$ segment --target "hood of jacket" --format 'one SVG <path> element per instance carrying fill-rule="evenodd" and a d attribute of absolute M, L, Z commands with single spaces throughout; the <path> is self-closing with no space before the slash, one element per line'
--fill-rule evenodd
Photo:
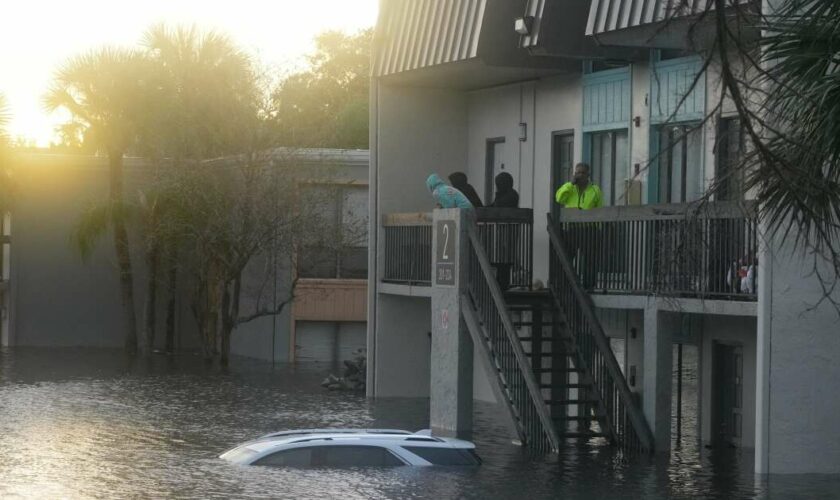
<path fill-rule="evenodd" d="M 435 190 L 439 187 L 445 185 L 445 184 L 441 177 L 437 174 L 432 174 L 426 179 L 426 184 L 430 192 L 434 193 Z"/>

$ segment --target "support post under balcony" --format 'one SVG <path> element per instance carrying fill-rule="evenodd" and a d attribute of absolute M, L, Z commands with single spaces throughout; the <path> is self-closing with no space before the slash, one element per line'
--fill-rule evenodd
<path fill-rule="evenodd" d="M 466 224 L 471 223 L 471 215 L 458 209 L 434 210 L 433 220 L 432 263 L 432 289 L 431 298 L 432 320 L 430 406 L 430 425 L 435 435 L 450 436 L 469 439 L 472 433 L 473 395 L 473 344 L 461 314 L 461 290 L 466 286 L 467 272 L 467 243 Z"/>
<path fill-rule="evenodd" d="M 661 311 L 657 309 L 655 300 L 650 300 L 644 312 L 644 326 L 643 339 L 644 365 L 642 403 L 644 413 L 654 437 L 654 448 L 657 453 L 670 451 L 671 431 L 672 366 L 672 334 L 679 325 L 679 313 Z"/>

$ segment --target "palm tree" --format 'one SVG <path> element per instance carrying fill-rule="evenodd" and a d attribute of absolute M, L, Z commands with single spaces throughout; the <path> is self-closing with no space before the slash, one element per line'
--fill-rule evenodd
<path fill-rule="evenodd" d="M 157 153 L 173 159 L 176 164 L 185 160 L 201 160 L 242 151 L 237 123 L 254 112 L 253 105 L 258 94 L 255 75 L 250 58 L 226 36 L 214 31 L 203 32 L 193 27 L 179 27 L 172 30 L 163 24 L 153 25 L 146 33 L 142 42 L 159 71 L 164 98 L 158 101 L 161 126 L 155 127 L 159 134 L 151 138 Z"/>
<path fill-rule="evenodd" d="M 228 37 L 215 31 L 202 32 L 193 27 L 168 28 L 161 23 L 148 29 L 142 41 L 149 58 L 154 64 L 160 86 L 160 98 L 155 100 L 151 112 L 156 118 L 154 127 L 147 128 L 141 142 L 146 155 L 152 158 L 170 158 L 175 171 L 189 164 L 195 168 L 200 160 L 241 152 L 248 147 L 242 137 L 254 127 L 246 126 L 256 114 L 256 98 L 259 94 L 251 61 Z M 173 349 L 175 297 L 178 275 L 177 257 L 181 240 L 171 226 L 174 220 L 189 216 L 175 213 L 180 205 L 170 202 L 179 188 L 177 180 L 185 177 L 171 176 L 169 184 L 147 193 L 146 202 L 146 257 L 149 274 L 145 312 L 146 345 L 151 345 L 155 336 L 155 296 L 161 264 L 167 267 L 168 299 L 166 326 L 167 351 Z"/>
<path fill-rule="evenodd" d="M 150 80 L 151 71 L 148 61 L 140 52 L 115 48 L 104 48 L 70 59 L 56 74 L 51 88 L 44 98 L 45 107 L 50 111 L 65 109 L 71 113 L 74 120 L 82 124 L 87 130 L 87 136 L 93 139 L 99 151 L 108 155 L 110 179 L 109 186 L 110 221 L 120 277 L 121 298 L 126 324 L 125 350 L 133 355 L 137 350 L 137 329 L 134 303 L 132 265 L 124 213 L 123 174 L 123 156 L 134 144 L 143 127 L 146 108 L 151 99 L 149 95 L 157 89 Z"/>

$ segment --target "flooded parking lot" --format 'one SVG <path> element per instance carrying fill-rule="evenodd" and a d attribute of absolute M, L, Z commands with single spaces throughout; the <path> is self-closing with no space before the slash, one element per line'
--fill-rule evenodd
<path fill-rule="evenodd" d="M 17 349 L 1 353 L 0 358 L 0 497 L 85 498 L 186 497 L 219 498 L 564 498 L 568 499 L 645 498 L 830 498 L 840 495 L 840 476 L 779 476 L 759 480 L 753 475 L 752 450 L 706 450 L 685 442 L 667 458 L 626 460 L 607 446 L 570 446 L 553 456 L 533 456 L 511 443 L 504 423 L 493 405 L 477 403 L 475 441 L 485 464 L 478 468 L 302 469 L 242 468 L 217 460 L 217 454 L 242 441 L 278 429 L 323 427 L 386 427 L 416 430 L 428 426 L 428 401 L 424 399 L 367 399 L 359 394 L 324 391 L 318 384 L 332 367 L 315 364 L 294 367 L 238 358 L 227 371 L 205 365 L 197 356 L 184 356 L 129 360 L 120 351 L 80 349 Z"/>

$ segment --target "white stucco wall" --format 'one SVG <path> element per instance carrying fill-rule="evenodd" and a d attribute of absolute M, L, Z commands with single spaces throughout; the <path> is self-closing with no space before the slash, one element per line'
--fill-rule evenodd
<path fill-rule="evenodd" d="M 374 394 L 378 397 L 428 397 L 430 380 L 431 320 L 431 304 L 428 298 L 407 297 L 394 295 L 380 294 L 379 299 L 377 323 L 378 327 L 376 347 L 376 370 Z"/>
<path fill-rule="evenodd" d="M 813 272 L 814 258 L 792 253 L 791 242 L 783 242 L 777 237 L 770 240 L 773 255 L 762 254 L 759 264 L 759 322 L 758 327 L 759 363 L 758 374 L 759 420 L 756 435 L 756 467 L 759 472 L 780 473 L 840 473 L 840 428 L 837 424 L 840 407 L 836 381 L 840 380 L 840 319 L 836 310 L 827 302 L 817 305 L 824 292 Z M 821 264 L 816 268 L 831 277 L 827 266 Z M 835 289 L 831 298 L 840 302 L 840 290 Z"/>
<path fill-rule="evenodd" d="M 480 195 L 484 197 L 487 139 L 505 137 L 504 162 L 507 170 L 514 177 L 515 189 L 520 193 L 520 207 L 534 209 L 534 278 L 547 282 L 548 240 L 545 215 L 550 211 L 553 200 L 551 181 L 551 163 L 552 131 L 575 131 L 575 162 L 580 160 L 581 87 L 579 74 L 475 91 L 468 94 L 468 177 Z M 526 141 L 520 141 L 520 122 L 527 125 Z M 487 203 L 493 200 L 482 200 Z"/>
<path fill-rule="evenodd" d="M 430 211 L 435 205 L 425 185 L 428 175 L 435 172 L 444 177 L 453 172 L 465 170 L 466 162 L 466 126 L 467 112 L 466 101 L 462 92 L 440 89 L 396 87 L 380 85 L 378 93 L 376 139 L 377 185 L 377 216 L 397 212 Z"/>
<path fill-rule="evenodd" d="M 548 280 L 549 243 L 546 228 L 546 217 L 555 201 L 551 179 L 552 132 L 561 131 L 574 131 L 574 162 L 579 162 L 581 158 L 581 136 L 580 130 L 582 117 L 581 98 L 582 92 L 580 75 L 569 75 L 541 80 L 537 83 L 535 125 L 532 135 L 535 147 L 534 156 L 535 171 L 534 176 L 534 278 L 539 279 L 546 284 Z"/>
<path fill-rule="evenodd" d="M 120 297 L 120 288 L 112 237 L 108 230 L 97 243 L 86 263 L 71 243 L 70 237 L 84 212 L 94 205 L 103 203 L 108 197 L 108 161 L 101 157 L 32 154 L 19 156 L 16 161 L 17 190 L 13 217 L 11 250 L 13 310 L 9 312 L 14 323 L 6 341 L 11 346 L 71 347 L 120 347 L 124 345 L 125 323 Z M 129 227 L 136 313 L 138 322 L 138 341 L 143 344 L 142 320 L 145 295 L 146 268 L 143 256 L 143 246 L 134 227 Z M 152 180 L 152 170 L 138 159 L 125 159 L 124 168 L 126 198 L 130 199 Z M 176 348 L 187 349 L 199 346 L 191 316 L 184 300 L 180 300 L 177 322 Z M 163 347 L 166 292 L 158 291 L 158 325 L 156 346 Z"/>
<path fill-rule="evenodd" d="M 369 379 L 368 394 L 372 396 L 429 396 L 429 355 L 430 307 L 428 299 L 398 297 L 380 293 L 377 288 L 384 268 L 384 235 L 382 231 L 382 216 L 392 213 L 432 211 L 434 202 L 424 183 L 429 174 L 435 172 L 443 176 L 466 169 L 466 141 L 467 107 L 464 92 L 442 89 L 390 86 L 373 81 L 371 93 L 371 131 L 370 208 L 371 226 L 369 304 L 367 339 Z M 412 323 L 405 318 L 416 318 Z"/>
<path fill-rule="evenodd" d="M 482 198 L 485 205 L 489 205 L 493 199 L 485 199 L 485 182 L 491 182 L 491 191 L 495 192 L 491 179 L 486 179 L 486 144 L 488 139 L 505 138 L 503 161 L 506 171 L 514 177 L 514 187 L 520 194 L 520 207 L 528 208 L 532 199 L 532 187 L 533 163 L 530 159 L 530 140 L 520 141 L 520 120 L 531 128 L 533 121 L 533 84 L 517 84 L 472 92 L 468 94 L 468 122 L 467 173 L 471 183 Z"/>

